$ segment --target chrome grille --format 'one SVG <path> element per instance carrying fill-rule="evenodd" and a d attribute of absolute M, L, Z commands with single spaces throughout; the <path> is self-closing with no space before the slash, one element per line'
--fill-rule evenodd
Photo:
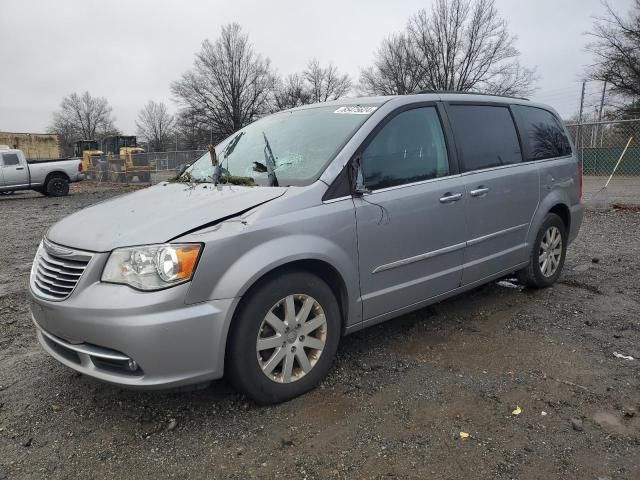
<path fill-rule="evenodd" d="M 91 253 L 73 250 L 53 244 L 45 239 L 39 247 L 34 260 L 31 273 L 31 288 L 36 295 L 48 300 L 59 301 L 66 299 L 74 290 L 92 256 Z"/>

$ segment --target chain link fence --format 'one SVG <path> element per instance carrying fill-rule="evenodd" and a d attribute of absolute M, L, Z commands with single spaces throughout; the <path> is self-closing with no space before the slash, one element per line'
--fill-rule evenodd
<path fill-rule="evenodd" d="M 617 171 L 616 176 L 630 177 L 640 185 L 640 119 L 610 121 L 588 122 L 566 125 L 575 146 L 576 155 L 581 162 L 584 176 L 609 176 L 631 136 L 633 138 Z M 204 154 L 206 150 L 155 152 L 120 155 L 91 156 L 91 166 L 85 168 L 88 179 L 97 182 L 123 184 L 134 183 L 155 184 L 174 177 L 188 165 L 193 163 Z"/>
<path fill-rule="evenodd" d="M 605 121 L 566 125 L 569 131 L 576 149 L 576 154 L 583 167 L 583 175 L 588 176 L 609 176 L 612 172 L 629 139 L 633 138 L 616 172 L 616 176 L 633 176 L 640 184 L 640 118 L 631 120 Z"/>
<path fill-rule="evenodd" d="M 204 154 L 206 150 L 191 150 L 187 151 L 179 151 L 136 153 L 117 155 L 99 155 L 91 156 L 89 166 L 85 165 L 86 179 L 102 183 L 125 184 L 133 183 L 154 184 L 173 178 Z"/>

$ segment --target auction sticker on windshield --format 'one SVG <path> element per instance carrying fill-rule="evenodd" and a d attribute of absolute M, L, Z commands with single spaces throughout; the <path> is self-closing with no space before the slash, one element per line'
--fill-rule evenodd
<path fill-rule="evenodd" d="M 372 113 L 378 108 L 375 106 L 361 106 L 355 105 L 353 106 L 344 106 L 339 108 L 332 113 L 339 114 L 360 114 L 367 115 Z"/>

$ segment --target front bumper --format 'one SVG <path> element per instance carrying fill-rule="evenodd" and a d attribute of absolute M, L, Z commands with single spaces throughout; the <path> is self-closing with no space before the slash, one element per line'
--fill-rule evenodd
<path fill-rule="evenodd" d="M 234 299 L 217 300 L 188 305 L 184 303 L 189 284 L 155 292 L 139 292 L 126 286 L 94 283 L 61 302 L 53 302 L 41 299 L 32 293 L 32 314 L 40 344 L 52 356 L 72 369 L 107 382 L 133 388 L 169 388 L 208 381 L 222 377 L 224 369 L 224 352 Z"/>

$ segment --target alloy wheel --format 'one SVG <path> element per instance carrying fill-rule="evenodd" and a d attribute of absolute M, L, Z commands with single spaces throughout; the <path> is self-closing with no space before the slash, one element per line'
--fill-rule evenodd
<path fill-rule="evenodd" d="M 269 309 L 260 326 L 256 343 L 256 354 L 262 372 L 272 381 L 280 383 L 291 383 L 300 379 L 310 372 L 318 361 L 324 349 L 327 336 L 327 321 L 323 310 L 319 302 L 309 295 L 301 294 L 294 294 L 281 299 Z"/>
<path fill-rule="evenodd" d="M 562 255 L 562 236 L 559 229 L 555 226 L 550 226 L 546 231 L 542 239 L 539 252 L 539 264 L 541 272 L 546 277 L 552 277 L 556 272 L 560 263 Z"/>

